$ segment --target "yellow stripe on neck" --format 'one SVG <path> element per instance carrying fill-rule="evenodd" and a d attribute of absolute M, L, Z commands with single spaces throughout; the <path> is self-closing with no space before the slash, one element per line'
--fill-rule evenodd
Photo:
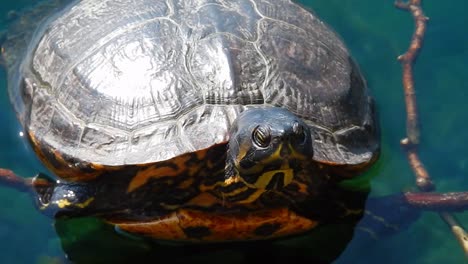
<path fill-rule="evenodd" d="M 265 189 L 272 180 L 273 177 L 278 173 L 282 173 L 283 175 L 283 186 L 287 186 L 288 185 L 292 182 L 294 175 L 294 171 L 290 168 L 287 160 L 285 160 L 281 166 L 280 169 L 268 171 L 265 172 L 260 175 L 255 183 L 253 184 L 243 181 L 246 185 L 252 188 Z"/>
<path fill-rule="evenodd" d="M 274 175 L 278 173 L 282 173 L 284 175 L 283 180 L 283 186 L 285 186 L 291 183 L 294 173 L 292 169 L 288 169 L 284 170 L 279 170 L 269 171 L 262 174 L 254 184 L 254 187 L 257 188 L 266 189 L 266 188 L 271 181 Z"/>

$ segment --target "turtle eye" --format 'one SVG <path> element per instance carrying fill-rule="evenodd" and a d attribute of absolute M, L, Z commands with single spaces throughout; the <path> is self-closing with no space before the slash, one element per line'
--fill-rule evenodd
<path fill-rule="evenodd" d="M 296 121 L 293 125 L 293 133 L 295 134 L 295 138 L 296 142 L 300 144 L 304 144 L 307 138 L 306 130 L 305 129 L 303 125 L 302 125 L 297 122 Z"/>
<path fill-rule="evenodd" d="M 259 147 L 264 148 L 268 147 L 271 141 L 271 133 L 269 128 L 267 127 L 261 126 L 257 126 L 253 131 L 252 135 L 252 139 L 255 144 Z"/>

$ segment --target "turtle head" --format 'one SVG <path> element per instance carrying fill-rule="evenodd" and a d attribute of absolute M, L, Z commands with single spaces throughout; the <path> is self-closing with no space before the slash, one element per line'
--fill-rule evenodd
<path fill-rule="evenodd" d="M 236 196 L 245 203 L 257 198 L 262 192 L 269 190 L 278 190 L 289 184 L 300 169 L 301 162 L 312 159 L 313 153 L 311 133 L 309 127 L 298 117 L 287 110 L 282 108 L 271 107 L 269 108 L 256 108 L 245 111 L 239 115 L 230 132 L 229 146 L 227 158 L 227 173 L 225 181 L 225 186 L 228 191 L 225 196 Z M 243 188 L 253 195 L 247 195 L 238 188 Z"/>

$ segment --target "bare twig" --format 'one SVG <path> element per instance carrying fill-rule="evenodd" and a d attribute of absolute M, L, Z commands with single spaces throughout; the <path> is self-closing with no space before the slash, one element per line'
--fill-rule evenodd
<path fill-rule="evenodd" d="M 403 194 L 405 202 L 413 207 L 423 210 L 430 211 L 463 211 L 468 210 L 468 192 L 458 192 L 444 193 L 422 192 L 407 192 Z"/>
<path fill-rule="evenodd" d="M 440 214 L 441 218 L 446 222 L 451 229 L 453 233 L 462 247 L 465 253 L 465 255 L 468 259 L 468 235 L 464 229 L 458 224 L 458 222 L 454 216 L 448 213 L 445 213 L 445 212 Z"/>
<path fill-rule="evenodd" d="M 12 171 L 10 170 L 0 168 L 0 185 L 6 186 L 17 190 L 23 192 L 28 192 L 31 190 L 32 184 L 32 179 L 30 178 L 24 178 L 17 175 Z"/>
<path fill-rule="evenodd" d="M 407 128 L 408 144 L 419 144 L 419 126 L 417 114 L 417 108 L 414 85 L 413 72 L 413 63 L 416 59 L 422 44 L 428 18 L 424 16 L 423 12 L 420 5 L 420 0 L 412 0 L 406 4 L 401 1 L 397 1 L 395 4 L 398 8 L 410 11 L 414 17 L 416 26 L 410 45 L 406 53 L 398 57 L 398 60 L 402 63 L 403 69 L 403 78 L 405 93 L 405 98 L 407 110 Z"/>
<path fill-rule="evenodd" d="M 424 14 L 421 5 L 421 0 L 408 0 L 408 2 L 397 0 L 395 6 L 411 13 L 415 21 L 415 29 L 408 50 L 402 55 L 398 57 L 403 69 L 403 85 L 404 89 L 407 114 L 407 138 L 402 139 L 401 144 L 407 153 L 409 163 L 416 177 L 416 184 L 421 191 L 426 192 L 435 189 L 435 186 L 431 180 L 429 174 L 420 160 L 418 155 L 417 148 L 419 144 L 419 137 L 420 135 L 416 100 L 413 75 L 413 65 L 422 46 L 428 18 Z M 468 257 L 468 243 L 466 233 L 453 216 L 445 212 L 441 212 L 440 215 L 445 222 L 450 226 L 452 231 Z M 444 201 L 461 208 L 466 202 L 466 196 L 460 196 L 452 194 L 446 194 L 438 198 L 438 202 Z M 424 206 L 432 203 L 428 197 L 420 200 Z M 408 197 L 418 201 L 417 196 L 406 195 Z"/>
<path fill-rule="evenodd" d="M 423 191 L 432 191 L 436 188 L 430 177 L 425 167 L 421 161 L 418 154 L 417 145 L 413 143 L 409 143 L 409 138 L 406 138 L 400 141 L 407 154 L 407 157 L 409 164 L 416 176 L 416 184 L 419 189 Z"/>
<path fill-rule="evenodd" d="M 415 91 L 413 73 L 413 65 L 417 57 L 422 46 L 428 18 L 424 14 L 421 7 L 421 0 L 411 0 L 406 3 L 398 1 L 394 4 L 399 8 L 411 12 L 414 18 L 416 27 L 414 32 L 408 49 L 404 54 L 399 56 L 398 59 L 402 65 L 403 69 L 403 85 L 404 89 L 407 114 L 407 137 L 401 141 L 402 146 L 407 150 L 409 163 L 416 175 L 416 183 L 419 189 L 426 191 L 433 190 L 434 186 L 424 166 L 419 160 L 417 153 L 417 147 L 419 143 L 420 134 Z"/>

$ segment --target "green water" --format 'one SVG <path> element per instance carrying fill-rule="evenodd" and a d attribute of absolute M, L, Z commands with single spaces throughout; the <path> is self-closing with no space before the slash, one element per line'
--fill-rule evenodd
<path fill-rule="evenodd" d="M 438 187 L 438 191 L 462 191 L 468 189 L 468 150 L 468 116 L 466 103 L 468 99 L 468 33 L 466 27 L 468 20 L 466 13 L 468 2 L 461 0 L 453 0 L 449 3 L 441 1 L 425 1 L 425 12 L 431 19 L 428 27 L 425 45 L 416 65 L 415 76 L 422 129 L 421 156 Z M 413 29 L 413 21 L 409 14 L 393 8 L 393 1 L 356 0 L 302 0 L 304 4 L 313 9 L 342 36 L 364 72 L 371 90 L 377 101 L 382 130 L 382 154 L 380 162 L 367 174 L 373 177 L 371 196 L 380 196 L 414 188 L 413 176 L 399 147 L 399 141 L 405 134 L 405 119 L 404 100 L 401 85 L 401 69 L 395 58 L 405 50 Z M 466 261 L 460 248 L 448 229 L 435 213 L 425 213 L 419 220 L 397 235 L 383 238 L 376 241 L 354 238 L 338 259 L 336 263 L 462 263 Z M 0 188 L 0 263 L 46 263 L 64 255 L 61 244 L 51 220 L 36 211 L 28 195 Z M 2 70 L 0 77 L 0 122 L 0 166 L 12 169 L 21 175 L 30 176 L 44 170 L 19 136 L 20 128 L 11 110 L 7 96 L 5 74 Z M 5 26 L 8 11 L 31 5 L 34 0 L 4 0 L 0 6 L 0 29 Z M 236 263 L 242 259 L 234 249 L 228 252 L 204 258 L 195 256 L 200 262 L 221 261 L 225 263 Z M 88 223 L 81 226 L 82 234 L 88 235 L 93 232 L 93 225 Z M 468 224 L 467 213 L 457 215 L 462 223 Z M 68 242 L 81 239 L 75 235 L 67 238 Z M 307 243 L 307 240 L 299 240 L 293 243 Z"/>

